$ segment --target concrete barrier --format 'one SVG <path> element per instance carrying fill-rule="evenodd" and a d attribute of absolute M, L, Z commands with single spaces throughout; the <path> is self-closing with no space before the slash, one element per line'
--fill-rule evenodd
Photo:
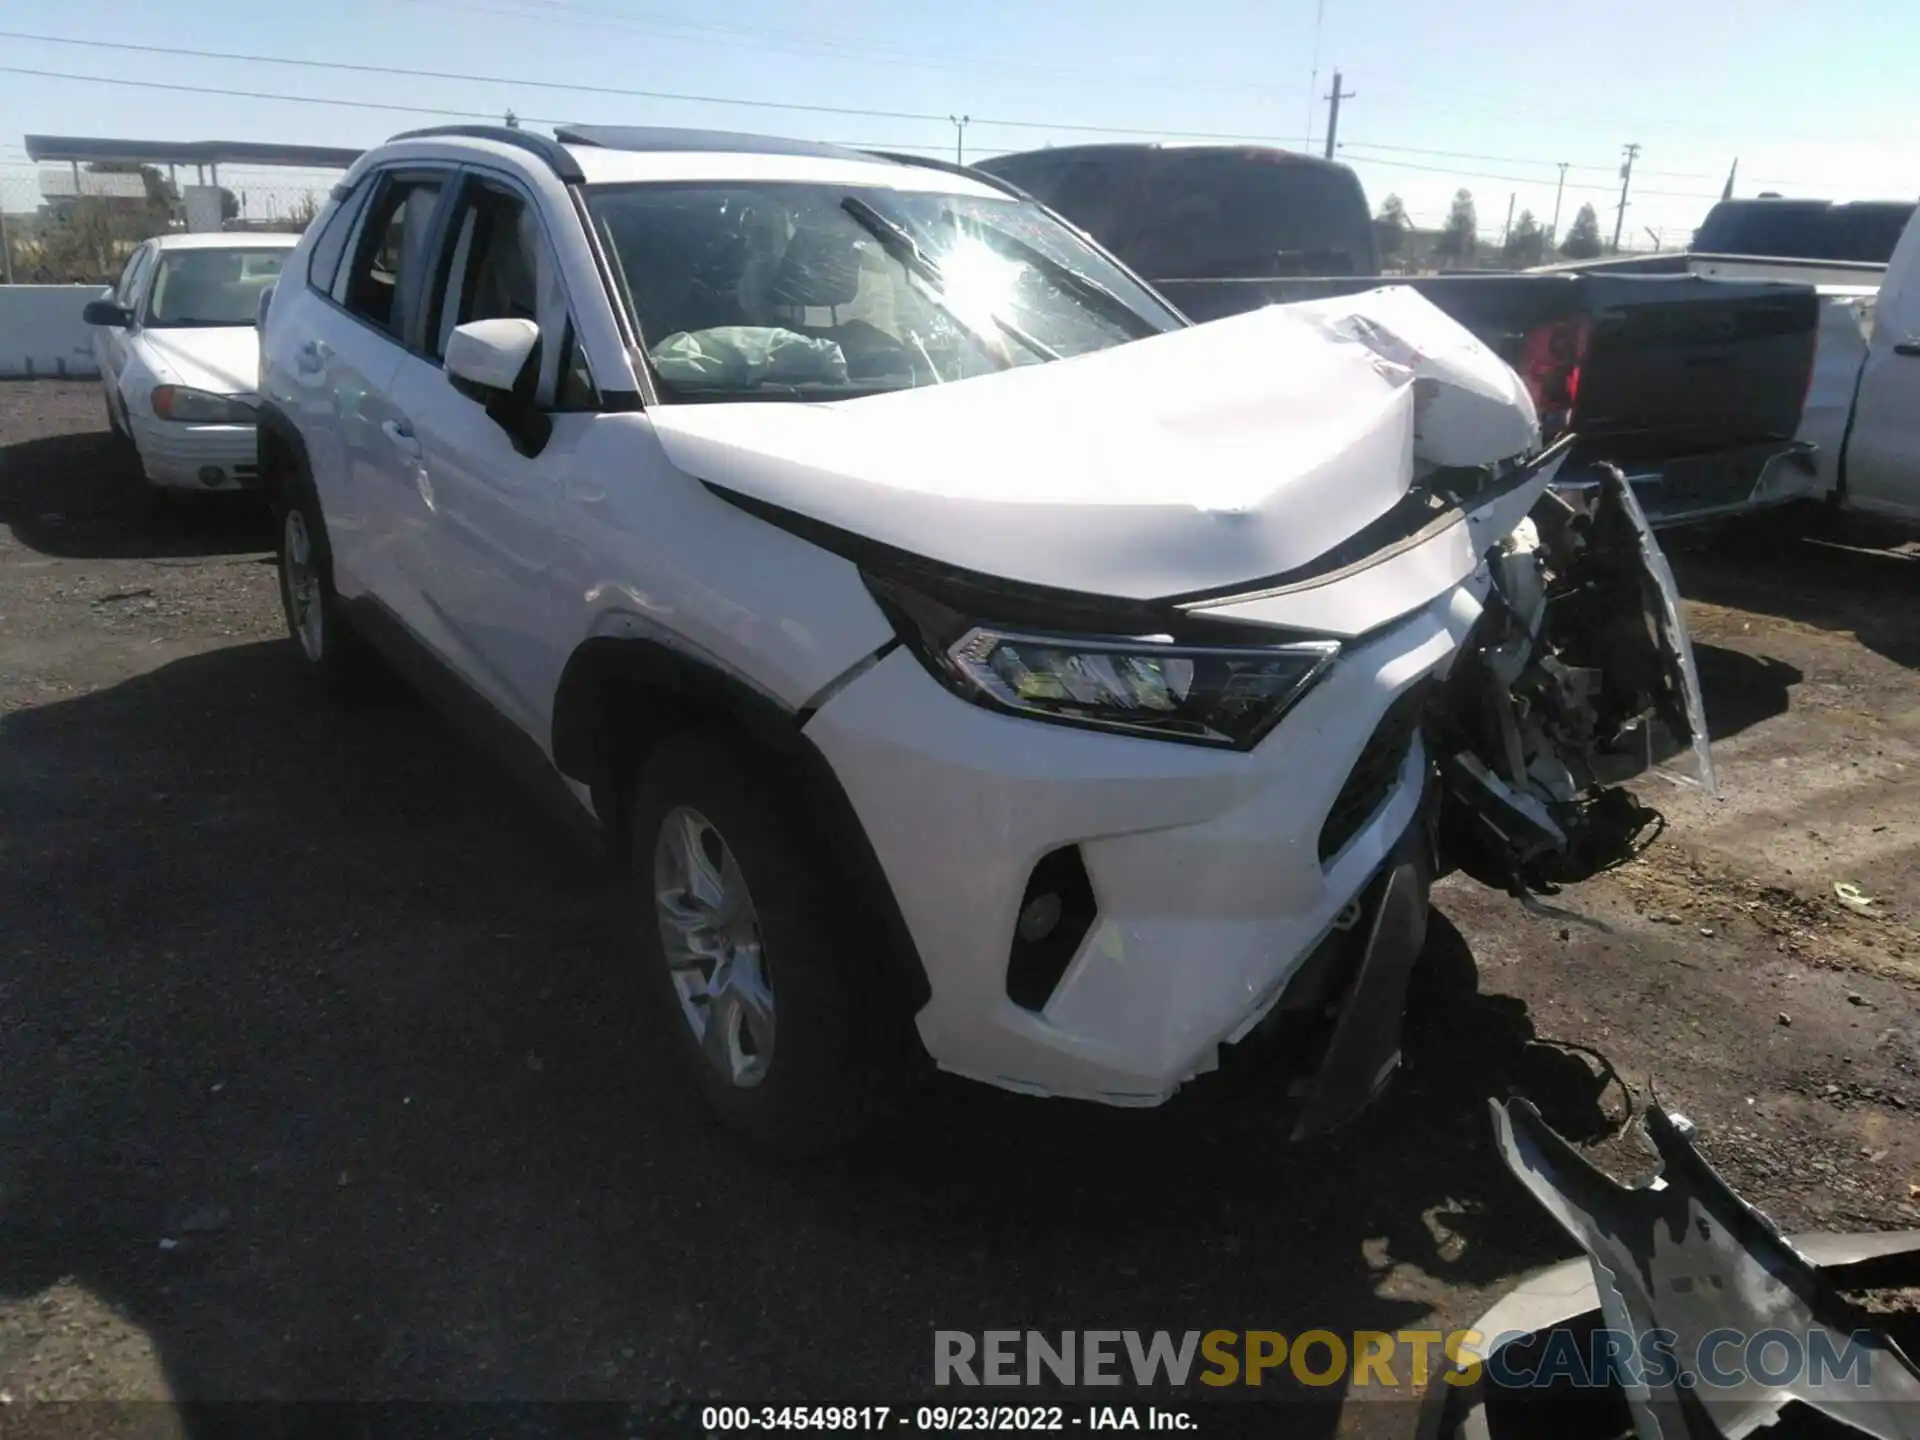
<path fill-rule="evenodd" d="M 80 318 L 85 305 L 102 294 L 104 287 L 96 285 L 0 285 L 0 377 L 94 376 L 99 373 L 93 350 L 91 330 Z"/>

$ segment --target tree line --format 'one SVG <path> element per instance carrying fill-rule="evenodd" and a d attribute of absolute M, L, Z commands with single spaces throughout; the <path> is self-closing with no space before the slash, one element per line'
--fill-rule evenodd
<path fill-rule="evenodd" d="M 1382 261 L 1430 259 L 1439 263 L 1470 264 L 1480 253 L 1476 207 L 1470 190 L 1457 189 L 1444 224 L 1431 240 L 1425 257 L 1415 254 L 1417 235 L 1398 194 L 1386 195 L 1373 222 Z M 1502 262 L 1516 269 L 1546 263 L 1555 237 L 1540 225 L 1530 209 L 1522 211 L 1497 249 Z M 1583 203 L 1557 249 L 1559 255 L 1571 260 L 1592 259 L 1604 253 L 1598 218 L 1593 205 Z"/>

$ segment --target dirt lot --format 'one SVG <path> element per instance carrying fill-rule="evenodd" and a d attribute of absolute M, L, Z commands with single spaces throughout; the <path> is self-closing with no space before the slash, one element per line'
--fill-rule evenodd
<path fill-rule="evenodd" d="M 616 968 L 592 857 L 438 716 L 409 701 L 351 714 L 319 704 L 288 660 L 260 517 L 233 505 L 153 514 L 106 436 L 91 385 L 0 385 L 0 1056 L 0 1431 L 51 1434 L 214 1432 L 228 1411 L 44 1406 L 47 1400 L 609 1400 L 612 1410 L 525 1411 L 532 1433 L 614 1415 L 604 1433 L 646 1433 L 709 1395 L 749 1404 L 908 1399 L 929 1381 L 934 1328 L 1390 1329 L 1465 1323 L 1516 1275 L 1570 1251 L 1496 1164 L 1483 1097 L 1517 1091 L 1625 1173 L 1640 1153 L 1616 1135 L 1628 1086 L 1688 1111 L 1737 1185 L 1791 1229 L 1920 1226 L 1920 895 L 1920 563 L 1905 553 L 1807 543 L 1773 526 L 1680 558 L 1716 733 L 1722 798 L 1652 785 L 1669 828 L 1645 858 L 1529 913 L 1502 896 L 1448 882 L 1421 980 L 1410 1071 L 1378 1111 L 1335 1141 L 1283 1149 L 1256 1096 L 1192 1093 L 1158 1114 L 1110 1113 L 946 1084 L 865 1153 L 805 1169 L 760 1163 L 706 1126 L 632 1024 L 633 986 Z M 1407 1409 L 1340 1397 L 1295 1401 L 1288 1433 L 1407 1434 Z M 1880 899 L 1866 917 L 1835 900 L 1840 880 Z M 492 1412 L 454 1433 L 504 1433 L 507 1411 Z"/>

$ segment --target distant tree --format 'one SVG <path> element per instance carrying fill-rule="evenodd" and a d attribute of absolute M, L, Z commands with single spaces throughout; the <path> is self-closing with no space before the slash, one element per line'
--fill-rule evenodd
<path fill-rule="evenodd" d="M 1477 242 L 1477 213 L 1470 191 L 1463 188 L 1456 191 L 1447 218 L 1435 243 L 1434 251 L 1436 258 L 1462 264 L 1471 261 L 1475 257 Z"/>
<path fill-rule="evenodd" d="M 221 216 L 223 221 L 229 221 L 238 219 L 241 213 L 241 206 L 238 196 L 230 188 L 220 187 Z"/>
<path fill-rule="evenodd" d="M 1506 239 L 1502 252 L 1503 261 L 1511 267 L 1524 268 L 1541 264 L 1545 259 L 1547 237 L 1530 210 L 1523 210 Z"/>
<path fill-rule="evenodd" d="M 293 233 L 302 233 L 315 219 L 319 210 L 319 202 L 313 192 L 307 191 L 290 208 L 280 227 Z"/>
<path fill-rule="evenodd" d="M 1599 258 L 1603 250 L 1597 214 L 1592 204 L 1582 204 L 1560 248 L 1560 253 L 1571 260 Z"/>
<path fill-rule="evenodd" d="M 1379 253 L 1383 259 L 1394 259 L 1403 252 L 1411 223 L 1401 199 L 1397 194 L 1389 194 L 1383 201 L 1373 222 Z"/>

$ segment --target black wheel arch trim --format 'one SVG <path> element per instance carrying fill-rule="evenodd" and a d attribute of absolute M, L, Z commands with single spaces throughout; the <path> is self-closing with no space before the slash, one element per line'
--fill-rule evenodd
<path fill-rule="evenodd" d="M 290 452 L 295 463 L 303 473 L 311 475 L 311 466 L 304 438 L 295 422 L 271 400 L 263 400 L 257 405 L 256 424 L 256 469 L 263 492 L 270 503 L 277 501 L 275 470 L 268 462 L 270 445 L 282 445 Z"/>
<path fill-rule="evenodd" d="M 716 666 L 655 639 L 643 637 L 593 637 L 581 643 L 568 660 L 555 697 L 551 734 L 551 760 L 562 775 L 595 788 L 610 782 L 601 695 L 608 682 L 625 682 L 725 716 L 800 782 L 814 816 L 881 926 L 904 1000 L 916 1014 L 932 995 L 925 968 L 885 871 L 854 805 L 826 756 L 803 731 L 814 710 L 795 711 Z"/>

